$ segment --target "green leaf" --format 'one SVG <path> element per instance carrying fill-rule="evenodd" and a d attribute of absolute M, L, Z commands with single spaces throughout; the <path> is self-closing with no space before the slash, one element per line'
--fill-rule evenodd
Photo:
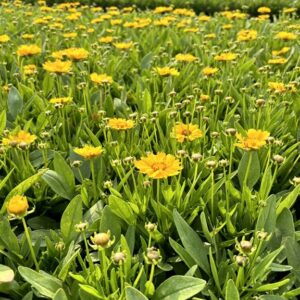
<path fill-rule="evenodd" d="M 235 284 L 231 278 L 227 283 L 226 286 L 225 296 L 225 300 L 240 300 L 239 293 L 237 287 L 236 288 Z"/>
<path fill-rule="evenodd" d="M 68 298 L 66 294 L 63 289 L 59 289 L 54 296 L 53 300 L 68 300 Z"/>
<path fill-rule="evenodd" d="M 81 222 L 82 220 L 82 203 L 81 196 L 79 195 L 75 197 L 70 201 L 70 202 L 63 213 L 60 224 L 61 230 L 62 235 L 65 242 L 68 243 L 76 238 L 78 234 L 75 230 L 75 225 Z"/>
<path fill-rule="evenodd" d="M 284 200 L 280 201 L 280 202 L 276 210 L 276 215 L 280 215 L 284 208 L 286 208 L 290 209 L 294 204 L 298 197 L 300 193 L 300 185 L 297 185 L 292 192 L 288 194 L 288 195 Z"/>
<path fill-rule="evenodd" d="M 45 169 L 41 170 L 36 174 L 28 178 L 19 184 L 13 189 L 10 192 L 7 196 L 5 200 L 1 209 L 1 213 L 3 214 L 5 212 L 7 203 L 10 199 L 11 198 L 16 195 L 22 195 L 34 184 L 43 176 L 43 174 L 48 170 Z"/>
<path fill-rule="evenodd" d="M 197 233 L 189 226 L 175 209 L 173 213 L 175 225 L 177 229 L 180 238 L 186 250 L 190 255 L 196 262 L 200 268 L 208 274 L 210 273 L 210 269 L 208 261 L 208 249 L 204 245 Z"/>
<path fill-rule="evenodd" d="M 14 279 L 14 271 L 10 268 L 7 266 L 0 264 L 0 284 L 5 283 L 9 283 L 13 281 Z"/>
<path fill-rule="evenodd" d="M 292 273 L 293 272 L 294 273 L 298 280 L 299 282 L 300 278 L 300 259 L 299 261 L 300 246 L 293 238 L 289 237 L 287 237 L 285 241 L 285 252 L 288 262 L 289 265 L 293 267 Z"/>
<path fill-rule="evenodd" d="M 14 169 L 11 169 L 9 173 L 0 181 L 0 192 L 2 188 L 5 187 L 6 182 L 7 182 L 11 175 L 14 171 Z"/>
<path fill-rule="evenodd" d="M 75 189 L 75 178 L 72 170 L 69 165 L 70 164 L 67 164 L 65 160 L 60 154 L 56 152 L 54 156 L 54 162 L 53 160 L 54 165 L 54 169 L 60 176 L 64 178 L 65 182 L 68 184 L 70 192 L 73 194 Z"/>
<path fill-rule="evenodd" d="M 147 53 L 141 60 L 141 69 L 147 69 L 151 67 L 151 65 L 153 58 L 153 53 L 151 52 Z"/>
<path fill-rule="evenodd" d="M 122 199 L 117 197 L 113 195 L 110 195 L 109 198 L 109 206 L 111 210 L 114 214 L 118 216 L 122 219 L 128 224 L 130 225 L 134 225 L 136 221 L 136 216 L 133 211 L 130 205 Z"/>
<path fill-rule="evenodd" d="M 266 201 L 266 206 L 260 211 L 256 225 L 256 231 L 260 231 L 263 230 L 269 233 L 270 233 L 274 232 L 276 225 L 276 197 L 272 194 Z"/>
<path fill-rule="evenodd" d="M 1 135 L 3 131 L 6 127 L 6 110 L 3 110 L 0 115 L 0 135 Z"/>
<path fill-rule="evenodd" d="M 93 287 L 88 285 L 79 284 L 80 287 L 83 291 L 92 296 L 96 299 L 104 299 L 100 293 Z"/>
<path fill-rule="evenodd" d="M 20 267 L 19 265 L 18 270 L 20 274 L 23 278 L 26 281 L 36 290 L 37 290 L 40 295 L 53 299 L 53 298 L 58 290 L 63 287 L 62 286 L 62 282 L 56 278 L 55 277 L 43 272 L 37 272 L 29 268 L 21 266 Z"/>
<path fill-rule="evenodd" d="M 147 113 L 151 112 L 152 105 L 152 101 L 150 92 L 146 89 L 143 94 L 143 99 L 139 100 L 141 101 L 141 106 L 140 104 L 141 108 L 140 106 L 142 112 Z"/>
<path fill-rule="evenodd" d="M 262 285 L 258 287 L 253 289 L 254 291 L 259 292 L 263 292 L 276 290 L 290 282 L 290 279 L 288 278 L 285 279 L 278 282 Z"/>
<path fill-rule="evenodd" d="M 51 188 L 54 192 L 63 198 L 68 199 L 72 199 L 74 191 L 72 191 L 67 183 L 64 179 L 64 177 L 63 177 L 56 172 L 52 170 L 47 170 L 47 171 L 42 177 L 42 178 Z"/>
<path fill-rule="evenodd" d="M 148 298 L 141 293 L 141 292 L 134 288 L 135 287 L 128 286 L 127 288 L 126 286 L 125 292 L 126 296 L 126 300 L 147 300 Z"/>
<path fill-rule="evenodd" d="M 18 114 L 22 111 L 23 105 L 23 100 L 18 90 L 13 86 L 12 86 L 9 91 L 7 103 L 8 103 L 8 112 L 12 118 L 14 120 L 15 120 Z"/>
<path fill-rule="evenodd" d="M 188 299 L 199 293 L 199 292 L 205 288 L 206 282 L 202 279 L 186 276 L 175 275 L 171 277 L 166 280 L 157 288 L 155 293 L 152 299 L 155 300 L 183 300 Z"/>
<path fill-rule="evenodd" d="M 3 217 L 0 220 L 0 246 L 3 247 L 8 250 L 15 253 L 19 253 L 20 249 L 17 237 L 11 228 L 10 224 L 7 218 Z"/>
<path fill-rule="evenodd" d="M 260 177 L 260 164 L 258 156 L 258 153 L 253 151 L 245 151 L 238 167 L 238 176 L 240 184 L 241 188 L 242 187 L 246 176 L 247 171 L 248 172 L 246 185 L 251 189 L 259 179 Z"/>

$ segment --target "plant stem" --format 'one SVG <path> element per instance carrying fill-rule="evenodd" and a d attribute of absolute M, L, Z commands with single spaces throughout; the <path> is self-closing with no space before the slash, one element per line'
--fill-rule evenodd
<path fill-rule="evenodd" d="M 31 239 L 27 225 L 24 217 L 23 216 L 22 221 L 25 233 L 25 235 L 27 240 L 31 255 L 35 265 L 36 270 L 39 271 L 39 265 L 37 261 L 35 253 L 33 248 Z"/>
<path fill-rule="evenodd" d="M 97 191 L 96 180 L 95 171 L 94 162 L 92 158 L 90 161 L 90 167 L 92 175 L 93 191 L 94 201 L 98 200 L 97 199 Z"/>

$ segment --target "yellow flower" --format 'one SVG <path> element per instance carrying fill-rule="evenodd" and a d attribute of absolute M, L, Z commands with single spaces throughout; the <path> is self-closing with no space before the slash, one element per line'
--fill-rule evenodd
<path fill-rule="evenodd" d="M 159 6 L 161 7 L 157 7 L 152 11 L 155 13 L 159 14 L 172 11 L 173 9 L 173 8 L 169 6 L 170 7 L 165 7 Z"/>
<path fill-rule="evenodd" d="M 18 217 L 22 217 L 26 214 L 29 207 L 27 199 L 27 196 L 15 195 L 9 201 L 7 205 L 7 211 L 9 215 L 12 215 Z"/>
<path fill-rule="evenodd" d="M 56 58 L 61 59 L 65 56 L 70 59 L 73 60 L 83 60 L 89 57 L 89 52 L 86 50 L 82 48 L 69 48 L 67 49 L 61 50 L 53 53 L 52 56 Z"/>
<path fill-rule="evenodd" d="M 283 47 L 282 49 L 278 50 L 276 50 L 272 51 L 272 55 L 274 56 L 278 56 L 286 53 L 291 49 L 288 47 Z"/>
<path fill-rule="evenodd" d="M 210 98 L 210 96 L 208 95 L 203 94 L 199 96 L 201 97 L 200 98 L 201 102 L 205 102 L 209 100 Z"/>
<path fill-rule="evenodd" d="M 102 37 L 98 39 L 99 42 L 104 43 L 112 43 L 114 38 L 111 36 L 105 36 L 107 37 Z"/>
<path fill-rule="evenodd" d="M 155 69 L 160 76 L 165 76 L 163 77 L 170 76 L 179 76 L 179 72 L 174 68 L 166 67 L 160 68 L 159 67 L 155 68 Z"/>
<path fill-rule="evenodd" d="M 235 144 L 236 146 L 245 150 L 256 150 L 260 148 L 266 144 L 266 141 L 270 134 L 268 131 L 265 131 L 253 129 L 249 129 L 247 132 L 247 136 L 243 137 L 241 134 L 237 133 L 236 136 L 239 141 L 240 142 Z"/>
<path fill-rule="evenodd" d="M 279 32 L 275 37 L 277 39 L 283 40 L 286 41 L 291 40 L 295 40 L 297 39 L 297 35 L 293 33 L 289 32 L 287 32 L 281 31 L 283 32 Z"/>
<path fill-rule="evenodd" d="M 73 100 L 73 98 L 71 97 L 62 97 L 58 98 L 51 98 L 49 101 L 49 103 L 56 104 L 67 104 L 72 102 Z"/>
<path fill-rule="evenodd" d="M 283 11 L 283 13 L 292 13 L 297 11 L 297 8 L 284 8 Z"/>
<path fill-rule="evenodd" d="M 190 124 L 185 124 L 181 123 L 176 125 L 175 126 L 172 131 L 171 136 L 181 143 L 187 141 L 192 141 L 203 136 L 203 132 L 198 128 L 198 125 Z"/>
<path fill-rule="evenodd" d="M 101 146 L 96 147 L 89 145 L 85 145 L 84 147 L 80 148 L 75 148 L 73 151 L 77 154 L 88 160 L 99 156 L 103 153 L 103 150 Z"/>
<path fill-rule="evenodd" d="M 90 78 L 92 82 L 102 85 L 105 84 L 111 84 L 113 81 L 112 77 L 107 75 L 108 74 L 102 74 L 92 73 L 91 75 L 90 73 Z"/>
<path fill-rule="evenodd" d="M 194 56 L 190 54 L 180 54 L 182 53 L 178 54 L 175 57 L 176 61 L 191 62 L 195 61 L 197 58 Z"/>
<path fill-rule="evenodd" d="M 0 35 L 0 43 L 5 43 L 9 41 L 10 39 L 10 37 L 8 35 L 4 34 L 5 35 Z"/>
<path fill-rule="evenodd" d="M 202 15 L 198 17 L 198 20 L 203 22 L 207 22 L 207 21 L 211 20 L 211 17 L 206 15 Z"/>
<path fill-rule="evenodd" d="M 237 58 L 237 54 L 229 52 L 227 53 L 221 53 L 221 54 L 214 57 L 215 60 L 218 61 L 231 61 L 236 59 Z"/>
<path fill-rule="evenodd" d="M 26 131 L 22 130 L 21 130 L 16 134 L 12 134 L 7 137 L 8 138 L 3 138 L 2 143 L 4 145 L 18 146 L 19 145 L 29 145 L 33 143 L 36 139 L 37 137 L 34 135 L 33 135 Z"/>
<path fill-rule="evenodd" d="M 67 73 L 71 71 L 72 66 L 72 62 L 70 61 L 65 61 L 57 60 L 53 62 L 51 61 L 47 61 L 43 64 L 43 68 L 47 71 L 53 73 Z"/>
<path fill-rule="evenodd" d="M 63 34 L 63 37 L 66 38 L 73 38 L 77 37 L 77 33 L 75 32 L 69 32 L 71 33 L 67 33 Z"/>
<path fill-rule="evenodd" d="M 30 65 L 25 65 L 24 68 L 24 74 L 27 75 L 31 75 L 37 72 L 37 68 L 36 65 L 32 64 L 28 64 Z"/>
<path fill-rule="evenodd" d="M 41 48 L 39 46 L 35 45 L 21 45 L 17 50 L 17 55 L 20 56 L 27 56 L 36 55 L 41 53 Z"/>
<path fill-rule="evenodd" d="M 287 61 L 287 59 L 280 57 L 279 58 L 271 59 L 268 60 L 268 64 L 285 64 Z"/>
<path fill-rule="evenodd" d="M 271 9 L 268 7 L 259 7 L 257 10 L 258 13 L 262 14 L 266 14 L 271 13 Z"/>
<path fill-rule="evenodd" d="M 28 39 L 29 40 L 34 38 L 34 35 L 32 34 L 23 34 L 22 37 L 24 39 Z"/>
<path fill-rule="evenodd" d="M 278 82 L 268 82 L 268 86 L 269 88 L 277 93 L 283 93 L 287 91 L 286 87 L 285 87 L 284 83 Z"/>
<path fill-rule="evenodd" d="M 222 26 L 222 29 L 227 30 L 231 29 L 233 26 L 232 24 L 226 24 Z"/>
<path fill-rule="evenodd" d="M 216 71 L 217 73 L 219 69 L 218 68 L 206 67 L 203 69 L 202 70 L 202 74 L 206 76 L 210 76 L 216 73 Z"/>
<path fill-rule="evenodd" d="M 108 125 L 109 127 L 116 130 L 125 130 L 133 128 L 134 124 L 135 123 L 131 120 L 127 120 L 122 118 L 111 118 L 110 120 L 109 118 Z"/>
<path fill-rule="evenodd" d="M 134 162 L 135 167 L 138 168 L 141 173 L 146 174 L 151 178 L 157 179 L 166 178 L 170 176 L 174 176 L 180 173 L 182 169 L 181 162 L 172 155 L 163 153 L 159 152 L 161 153 L 155 154 L 149 154 L 145 157 L 143 157 L 139 160 Z"/>
<path fill-rule="evenodd" d="M 211 40 L 216 38 L 216 34 L 212 33 L 208 34 L 207 33 L 204 37 L 207 39 L 211 39 Z"/>
<path fill-rule="evenodd" d="M 118 49 L 122 50 L 126 50 L 132 48 L 134 44 L 133 42 L 121 42 L 119 43 L 114 43 L 113 45 Z"/>
<path fill-rule="evenodd" d="M 242 30 L 238 32 L 237 37 L 237 41 L 244 41 L 255 40 L 257 37 L 257 31 L 255 30 Z"/>

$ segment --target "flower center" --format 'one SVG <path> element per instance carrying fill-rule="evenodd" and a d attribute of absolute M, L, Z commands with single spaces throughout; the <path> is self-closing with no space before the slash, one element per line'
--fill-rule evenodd
<path fill-rule="evenodd" d="M 156 171 L 159 170 L 165 170 L 166 168 L 166 164 L 164 163 L 156 163 L 152 165 L 152 169 Z"/>
<path fill-rule="evenodd" d="M 183 135 L 187 136 L 191 134 L 191 131 L 187 129 L 184 129 L 182 132 Z"/>

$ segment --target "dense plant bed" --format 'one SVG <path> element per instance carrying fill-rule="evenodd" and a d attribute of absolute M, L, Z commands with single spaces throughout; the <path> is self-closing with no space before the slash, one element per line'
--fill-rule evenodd
<path fill-rule="evenodd" d="M 2 3 L 0 10 L 0 158 L 0 292 L 2 299 L 126 299 L 130 300 L 205 299 L 259 299 L 266 300 L 297 299 L 300 294 L 299 252 L 300 228 L 298 199 L 300 190 L 299 139 L 300 100 L 299 95 L 299 21 L 291 9 L 271 19 L 268 7 L 260 8 L 258 17 L 251 17 L 245 13 L 228 11 L 209 16 L 184 9 L 161 8 L 136 12 L 132 7 L 104 9 L 70 4 L 47 7 L 41 2 L 39 7 L 17 3 Z"/>

